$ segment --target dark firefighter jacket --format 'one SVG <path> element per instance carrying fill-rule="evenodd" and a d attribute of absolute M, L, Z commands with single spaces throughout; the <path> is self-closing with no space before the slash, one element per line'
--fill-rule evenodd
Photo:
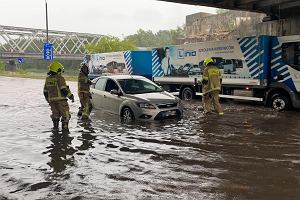
<path fill-rule="evenodd" d="M 52 74 L 48 75 L 45 81 L 44 90 L 44 95 L 47 101 L 50 102 L 58 101 L 62 100 L 66 100 L 66 96 L 67 97 L 71 99 L 73 95 L 70 90 L 68 86 L 67 87 L 66 82 L 63 76 L 56 74 Z"/>

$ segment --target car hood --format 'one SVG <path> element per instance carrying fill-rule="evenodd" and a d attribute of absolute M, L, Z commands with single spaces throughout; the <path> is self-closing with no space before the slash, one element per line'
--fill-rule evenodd
<path fill-rule="evenodd" d="M 167 92 L 158 92 L 156 93 L 145 93 L 141 94 L 127 95 L 129 97 L 134 99 L 138 101 L 145 101 L 153 103 L 165 103 L 176 102 L 178 101 L 176 97 L 171 94 Z"/>

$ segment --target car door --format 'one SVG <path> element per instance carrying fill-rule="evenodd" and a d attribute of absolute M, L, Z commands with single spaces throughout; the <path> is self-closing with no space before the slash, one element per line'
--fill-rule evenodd
<path fill-rule="evenodd" d="M 104 98 L 104 102 L 106 110 L 115 114 L 119 114 L 119 109 L 121 104 L 123 100 L 123 99 L 122 95 L 111 94 L 111 90 L 115 90 L 120 91 L 120 89 L 118 85 L 115 81 L 116 80 L 111 79 L 107 79 L 106 85 L 105 87 Z"/>
<path fill-rule="evenodd" d="M 104 107 L 104 95 L 105 91 L 104 91 L 107 80 L 106 78 L 99 78 L 95 84 L 91 89 L 92 101 L 93 107 L 96 109 L 103 109 Z"/>

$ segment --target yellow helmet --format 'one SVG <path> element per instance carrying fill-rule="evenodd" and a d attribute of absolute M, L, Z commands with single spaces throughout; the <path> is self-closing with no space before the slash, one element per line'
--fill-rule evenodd
<path fill-rule="evenodd" d="M 205 59 L 204 62 L 204 66 L 206 66 L 210 63 L 214 63 L 214 60 L 210 57 L 209 57 Z"/>
<path fill-rule="evenodd" d="M 60 74 L 64 72 L 64 68 L 62 64 L 60 62 L 56 61 L 52 62 L 49 66 L 49 71 L 54 72 L 58 74 Z"/>

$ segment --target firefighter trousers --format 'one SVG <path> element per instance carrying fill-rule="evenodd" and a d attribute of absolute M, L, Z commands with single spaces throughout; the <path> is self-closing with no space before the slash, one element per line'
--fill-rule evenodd
<path fill-rule="evenodd" d="M 211 112 L 211 110 L 212 104 L 216 112 L 221 113 L 223 112 L 221 105 L 219 101 L 219 91 L 217 90 L 213 91 L 212 91 L 203 95 L 203 104 L 204 112 Z"/>
<path fill-rule="evenodd" d="M 92 109 L 92 107 L 90 99 L 90 93 L 84 92 L 79 92 L 78 95 L 80 100 L 81 106 L 79 109 L 79 112 L 81 112 L 83 117 L 89 117 L 90 113 Z"/>
<path fill-rule="evenodd" d="M 68 122 L 71 116 L 69 110 L 69 106 L 67 100 L 61 100 L 59 101 L 54 101 L 49 103 L 52 112 L 51 117 L 54 120 L 59 120 L 61 117 L 61 121 L 64 122 Z"/>

